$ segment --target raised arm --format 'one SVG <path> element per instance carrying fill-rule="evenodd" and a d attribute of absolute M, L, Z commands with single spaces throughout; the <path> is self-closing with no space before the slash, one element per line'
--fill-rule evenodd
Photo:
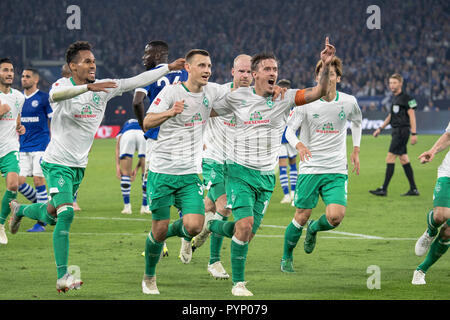
<path fill-rule="evenodd" d="M 336 51 L 335 47 L 329 43 L 329 39 L 330 38 L 326 37 L 325 44 L 325 49 L 321 53 L 321 59 L 323 63 L 323 66 L 319 75 L 319 81 L 315 87 L 307 88 L 299 91 L 297 95 L 295 100 L 297 106 L 309 103 L 319 99 L 327 94 L 329 85 L 329 67 L 332 60 L 335 55 Z"/>

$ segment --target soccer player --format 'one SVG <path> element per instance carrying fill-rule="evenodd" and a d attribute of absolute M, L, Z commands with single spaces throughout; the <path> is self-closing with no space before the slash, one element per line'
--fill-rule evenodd
<path fill-rule="evenodd" d="M 393 74 L 389 79 L 389 87 L 393 94 L 393 99 L 390 113 L 386 118 L 384 122 L 373 134 L 374 138 L 378 136 L 384 128 L 390 124 L 392 127 L 392 139 L 386 159 L 387 164 L 384 183 L 381 187 L 374 190 L 369 190 L 370 193 L 379 196 L 387 196 L 387 189 L 394 172 L 396 158 L 398 157 L 403 168 L 410 185 L 410 190 L 401 196 L 418 196 L 419 194 L 415 182 L 413 172 L 407 152 L 407 144 L 411 133 L 411 145 L 417 144 L 417 136 L 415 110 L 417 106 L 416 100 L 411 97 L 402 90 L 403 80 L 401 74 Z"/>
<path fill-rule="evenodd" d="M 52 114 L 52 109 L 49 102 L 49 95 L 38 89 L 38 85 L 40 77 L 38 71 L 31 68 L 23 69 L 21 81 L 24 91 L 25 101 L 22 109 L 21 120 L 26 129 L 26 133 L 20 136 L 20 160 L 19 164 L 20 168 L 19 179 L 19 192 L 32 202 L 43 203 L 47 202 L 47 192 L 45 179 L 40 164 L 45 150 L 50 140 L 50 131 L 49 126 Z M 41 232 L 45 231 L 45 222 L 38 221 L 28 232 Z M 26 177 L 33 177 L 33 181 L 35 189 L 26 182 Z"/>
<path fill-rule="evenodd" d="M 301 90 L 295 89 L 288 89 L 283 100 L 279 98 L 272 102 L 272 97 L 278 74 L 278 63 L 275 56 L 271 54 L 258 54 L 252 57 L 252 75 L 255 81 L 254 88 L 240 88 L 228 94 L 214 105 L 214 113 L 221 115 L 231 111 L 236 115 L 236 142 L 231 158 L 227 163 L 227 199 L 235 220 L 234 222 L 216 220 L 212 219 L 207 222 L 207 227 L 210 231 L 232 238 L 231 245 L 231 257 L 233 286 L 231 291 L 234 296 L 250 296 L 254 295 L 246 288 L 245 275 L 245 267 L 249 243 L 255 234 L 261 223 L 274 189 L 276 179 L 274 170 L 278 162 L 278 156 L 283 132 L 286 126 L 288 116 L 292 107 L 303 105 L 321 98 L 328 92 L 329 80 L 329 65 L 336 50 L 326 37 L 326 47 L 321 53 L 321 59 L 325 62 L 319 78 L 320 82 L 314 87 Z"/>
<path fill-rule="evenodd" d="M 69 67 L 67 63 L 64 63 L 61 69 L 61 76 L 65 78 L 70 78 L 71 76 L 71 72 Z M 82 210 L 79 206 L 77 202 L 77 198 L 79 190 L 79 187 L 74 196 L 73 205 L 73 206 L 74 211 L 80 211 Z"/>
<path fill-rule="evenodd" d="M 8 58 L 1 58 L 0 61 L 0 171 L 2 175 L 6 177 L 6 190 L 2 199 L 0 215 L 0 244 L 8 244 L 8 239 L 5 232 L 4 224 L 10 212 L 9 202 L 16 199 L 18 190 L 20 166 L 19 165 L 19 136 L 24 134 L 26 131 L 25 127 L 21 124 L 21 113 L 25 98 L 22 93 L 11 87 L 14 80 L 14 67 L 12 61 Z"/>
<path fill-rule="evenodd" d="M 222 117 L 212 117 L 208 121 L 204 137 L 203 170 L 204 185 L 208 193 L 204 200 L 206 215 L 215 215 L 215 219 L 226 221 L 231 214 L 231 210 L 226 207 L 227 202 L 225 182 L 226 181 L 225 162 L 233 151 L 235 119 L 234 115 L 230 114 Z M 253 80 L 251 73 L 251 56 L 242 54 L 235 58 L 231 72 L 234 81 L 224 85 L 227 91 L 232 92 L 235 88 L 244 87 L 249 87 Z M 212 233 L 210 241 L 210 258 L 207 270 L 214 278 L 226 279 L 230 276 L 223 267 L 220 254 L 223 241 L 223 235 Z M 193 238 L 192 243 L 192 249 L 194 250 L 200 247 L 206 240 L 210 232 L 205 228 L 201 233 Z M 190 259 L 192 255 L 191 251 L 180 255 Z"/>
<path fill-rule="evenodd" d="M 152 227 L 145 244 L 145 271 L 142 283 L 143 294 L 159 294 L 156 282 L 156 269 L 165 239 L 176 235 L 189 241 L 203 229 L 205 209 L 203 199 L 203 191 L 202 182 L 198 176 L 202 171 L 203 132 L 211 112 L 213 102 L 221 98 L 223 89 L 220 85 L 207 82 L 211 74 L 211 60 L 208 52 L 200 49 L 192 49 L 186 55 L 186 63 L 185 68 L 189 74 L 187 81 L 169 86 L 165 86 L 154 100 L 144 120 L 144 130 L 160 127 L 157 138 L 152 144 L 152 151 L 150 156 L 148 178 L 148 195 L 152 217 Z M 169 225 L 171 206 L 175 206 L 183 212 L 182 217 Z"/>
<path fill-rule="evenodd" d="M 438 178 L 435 187 L 433 197 L 433 209 L 427 215 L 427 220 L 428 228 L 415 244 L 415 255 L 422 256 L 428 253 L 425 259 L 416 269 L 413 275 L 412 284 L 417 285 L 422 285 L 426 284 L 425 280 L 425 276 L 430 267 L 448 250 L 450 243 L 450 152 L 448 152 L 438 170 Z M 450 121 L 445 132 L 436 142 L 431 149 L 423 153 L 419 157 L 421 163 L 426 163 L 431 162 L 436 154 L 447 149 L 450 145 Z"/>
<path fill-rule="evenodd" d="M 77 41 L 69 46 L 66 52 L 66 61 L 70 68 L 72 74 L 72 78 L 62 78 L 53 84 L 49 94 L 50 100 L 53 104 L 53 113 L 51 129 L 51 140 L 45 152 L 41 166 L 49 188 L 51 199 L 47 204 L 20 205 L 17 201 L 11 201 L 10 206 L 13 212 L 10 224 L 10 230 L 12 234 L 17 233 L 23 216 L 42 221 L 55 226 L 53 234 L 53 244 L 57 273 L 56 289 L 61 292 L 79 288 L 82 283 L 80 279 L 76 279 L 67 272 L 69 247 L 69 231 L 74 217 L 73 202 L 73 197 L 84 176 L 84 172 L 88 162 L 88 154 L 91 148 L 95 134 L 103 118 L 107 102 L 114 97 L 138 87 L 145 86 L 166 74 L 171 70 L 183 68 L 184 59 L 179 59 L 172 63 L 157 70 L 144 72 L 132 78 L 116 80 L 96 80 L 96 61 L 89 42 Z"/>
<path fill-rule="evenodd" d="M 140 167 L 142 171 L 142 187 L 143 195 L 140 213 L 142 214 L 146 214 L 150 213 L 147 203 L 146 187 L 144 182 L 145 154 L 145 148 L 146 146 L 143 132 L 136 119 L 129 119 L 124 124 L 116 137 L 116 174 L 121 182 L 121 190 L 124 203 L 124 208 L 121 213 L 124 214 L 132 214 L 132 210 L 130 201 L 131 183 L 135 178 Z M 139 159 L 136 168 L 132 170 L 133 156 L 137 150 Z"/>
<path fill-rule="evenodd" d="M 353 142 L 353 151 L 351 155 L 351 161 L 354 166 L 353 171 L 359 174 L 360 166 L 359 160 L 360 144 L 362 129 L 362 114 L 355 97 L 336 90 L 336 86 L 341 80 L 343 73 L 341 60 L 336 56 L 331 60 L 329 75 L 330 86 L 326 95 L 322 98 L 295 110 L 290 115 L 286 136 L 289 142 L 298 151 L 301 161 L 298 168 L 300 172 L 294 197 L 295 213 L 293 220 L 286 228 L 284 240 L 283 255 L 281 262 L 281 272 L 294 272 L 293 263 L 293 251 L 312 212 L 321 196 L 326 206 L 326 213 L 321 215 L 317 221 L 309 220 L 304 246 L 305 253 L 311 253 L 315 247 L 317 232 L 329 230 L 336 228 L 344 218 L 347 202 L 347 185 L 348 177 L 346 148 L 347 128 L 347 121 L 351 121 L 351 127 Z M 316 81 L 320 81 L 319 75 L 324 64 L 321 59 L 317 64 L 315 69 Z M 297 138 L 296 132 L 301 126 L 300 139 Z"/>
<path fill-rule="evenodd" d="M 291 146 L 287 140 L 285 135 L 286 133 L 286 128 L 282 137 L 282 142 L 279 155 L 279 178 L 282 189 L 284 195 L 280 203 L 284 204 L 289 203 L 293 201 L 297 178 L 297 153 L 296 149 Z M 289 89 L 291 85 L 290 81 L 286 79 L 281 79 L 278 83 L 279 86 Z M 289 174 L 289 179 L 288 177 L 287 168 L 288 162 L 290 167 Z"/>
<path fill-rule="evenodd" d="M 164 87 L 164 86 L 181 82 L 186 81 L 188 77 L 188 74 L 186 70 L 182 69 L 183 70 L 173 70 L 157 81 L 143 88 L 137 88 L 135 91 L 133 101 L 133 109 L 138 122 L 142 129 L 144 128 L 143 123 L 145 115 L 144 106 L 144 101 L 147 96 L 149 100 L 150 106 L 155 98 Z M 146 45 L 142 60 L 143 64 L 147 70 L 158 69 L 164 64 L 168 64 L 169 47 L 166 42 L 159 40 L 153 40 Z M 146 140 L 146 151 L 144 177 L 144 185 L 147 190 L 147 179 L 152 143 L 156 140 L 159 131 L 159 127 L 155 128 L 151 128 L 145 132 L 144 137 Z M 166 243 L 164 243 L 163 256 L 168 256 L 168 249 Z M 186 246 L 184 241 L 182 239 L 182 248 Z M 182 215 L 181 211 L 178 210 L 180 218 Z M 145 252 L 143 252 L 142 256 L 145 256 Z M 148 108 L 147 113 L 151 110 Z"/>

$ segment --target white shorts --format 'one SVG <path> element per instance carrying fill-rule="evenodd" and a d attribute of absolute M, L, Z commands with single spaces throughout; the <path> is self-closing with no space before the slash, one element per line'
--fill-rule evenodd
<path fill-rule="evenodd" d="M 40 177 L 44 177 L 42 170 L 40 165 L 43 157 L 44 153 L 43 151 L 39 151 L 35 152 L 19 152 L 19 161 L 20 171 L 19 176 L 26 177 L 33 177 L 31 176 Z"/>
<path fill-rule="evenodd" d="M 279 152 L 279 158 L 293 158 L 297 156 L 297 150 L 288 143 L 282 143 Z"/>
<path fill-rule="evenodd" d="M 120 159 L 126 156 L 133 157 L 134 153 L 138 150 L 138 157 L 145 157 L 146 149 L 146 144 L 144 134 L 141 130 L 130 130 L 121 135 L 120 142 Z"/>

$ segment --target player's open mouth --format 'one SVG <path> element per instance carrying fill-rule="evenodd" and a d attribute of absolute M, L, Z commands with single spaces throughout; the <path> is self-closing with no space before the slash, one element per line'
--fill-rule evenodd
<path fill-rule="evenodd" d="M 274 85 L 275 84 L 275 80 L 273 79 L 269 79 L 268 81 L 269 85 Z"/>

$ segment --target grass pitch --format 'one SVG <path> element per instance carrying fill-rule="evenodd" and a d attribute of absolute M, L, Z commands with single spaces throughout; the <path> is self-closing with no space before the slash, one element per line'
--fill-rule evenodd
<path fill-rule="evenodd" d="M 361 175 L 349 174 L 347 213 L 342 225 L 332 231 L 319 233 L 315 250 L 310 256 L 303 252 L 303 234 L 294 253 L 295 274 L 285 274 L 280 271 L 284 229 L 293 218 L 294 207 L 280 204 L 282 193 L 278 182 L 261 228 L 250 245 L 246 267 L 247 286 L 255 295 L 249 299 L 266 300 L 338 300 L 342 299 L 361 300 L 450 299 L 450 254 L 446 254 L 428 271 L 425 286 L 412 286 L 411 281 L 414 269 L 425 258 L 414 256 L 414 243 L 426 228 L 426 214 L 432 206 L 432 194 L 436 180 L 437 169 L 446 154 L 441 152 L 431 164 L 421 165 L 417 159 L 418 155 L 432 146 L 439 136 L 420 136 L 417 146 L 407 145 L 420 195 L 416 197 L 400 197 L 408 188 L 407 179 L 398 161 L 386 198 L 375 197 L 367 192 L 383 184 L 385 168 L 385 158 L 391 137 L 384 135 L 376 139 L 370 136 L 362 136 L 361 161 Z M 231 280 L 213 280 L 206 270 L 209 254 L 209 240 L 195 252 L 192 262 L 185 266 L 178 258 L 180 238 L 168 238 L 169 256 L 162 259 L 157 268 L 159 296 L 144 296 L 141 291 L 141 282 L 144 269 L 144 258 L 140 255 L 144 249 L 146 236 L 151 229 L 151 217 L 139 214 L 141 198 L 140 178 L 132 184 L 133 215 L 121 215 L 122 203 L 119 180 L 115 177 L 114 140 L 95 140 L 78 198 L 82 211 L 77 213 L 71 228 L 69 265 L 79 267 L 84 284 L 80 290 L 58 295 L 55 289 L 56 275 L 52 243 L 52 227 L 48 225 L 45 233 L 26 233 L 35 222 L 24 217 L 19 234 L 11 235 L 8 231 L 9 244 L 0 246 L 0 299 L 111 300 L 119 299 L 130 300 L 172 300 L 176 299 L 239 300 L 231 295 Z M 222 253 L 222 263 L 231 275 L 230 250 L 230 239 L 225 238 Z M 371 268 L 379 270 L 379 289 L 369 289 L 374 274 Z M 318 207 L 313 211 L 312 218 L 317 219 L 326 209 L 320 200 Z M 4 194 L 5 186 L 4 179 L 0 186 L 0 196 Z M 178 218 L 176 212 L 172 209 L 172 219 Z M 26 203 L 25 199 L 19 194 L 19 201 Z M 350 153 L 351 137 L 348 143 Z"/>

